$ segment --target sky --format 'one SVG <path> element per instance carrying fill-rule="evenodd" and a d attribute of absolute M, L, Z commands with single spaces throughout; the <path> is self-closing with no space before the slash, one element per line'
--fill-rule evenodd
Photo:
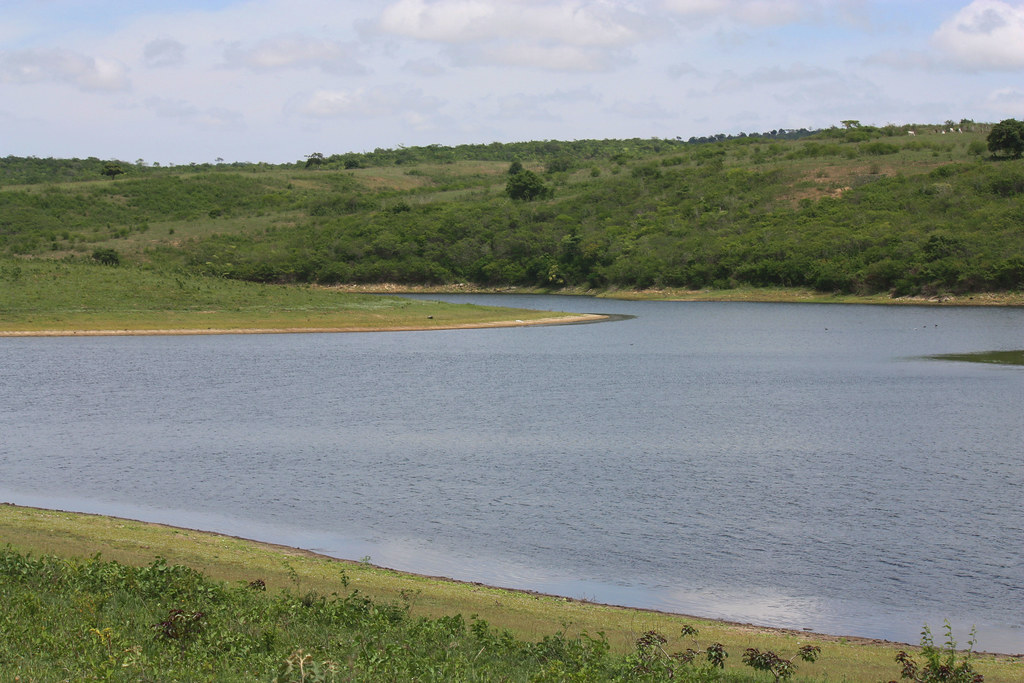
<path fill-rule="evenodd" d="M 167 165 L 224 161 L 292 162 L 314 153 L 330 154 L 417 145 L 620 138 L 669 138 L 835 126 L 848 118 L 875 125 L 1024 119 L 1024 0 L 362 0 L 137 0 L 114 2 L 75 0 L 0 0 L 0 156 L 93 157 Z"/>

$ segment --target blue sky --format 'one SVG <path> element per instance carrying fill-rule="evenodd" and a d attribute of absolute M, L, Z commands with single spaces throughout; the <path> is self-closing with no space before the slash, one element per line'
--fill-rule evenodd
<path fill-rule="evenodd" d="M 411 145 L 550 139 L 679 137 L 835 125 L 844 118 L 875 124 L 1024 118 L 1024 2 L 1003 0 L 429 0 L 259 0 L 96 2 L 77 0 L 0 0 L 0 156 L 85 157 L 180 164 L 213 160 L 291 162 L 313 152 L 334 153 Z"/>

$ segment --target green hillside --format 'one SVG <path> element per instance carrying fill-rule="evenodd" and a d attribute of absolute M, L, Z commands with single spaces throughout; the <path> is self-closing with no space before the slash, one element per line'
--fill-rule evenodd
<path fill-rule="evenodd" d="M 333 155 L 316 154 L 293 164 L 229 164 L 163 168 L 118 161 L 122 174 L 106 177 L 102 160 L 0 159 L 0 256 L 105 261 L 262 282 L 445 284 L 563 288 L 663 288 L 803 287 L 827 293 L 926 295 L 1016 291 L 1024 288 L 1024 161 L 990 156 L 985 140 L 992 126 L 963 120 L 960 124 L 841 128 L 684 140 L 618 140 L 417 147 Z M 512 200 L 507 190 L 530 197 Z M 525 172 L 510 176 L 513 164 Z"/>

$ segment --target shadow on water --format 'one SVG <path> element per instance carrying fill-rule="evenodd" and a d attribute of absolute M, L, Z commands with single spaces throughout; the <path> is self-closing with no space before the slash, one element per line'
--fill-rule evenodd
<path fill-rule="evenodd" d="M 571 320 L 564 322 L 553 322 L 552 325 L 582 325 L 609 322 L 614 322 L 634 319 L 638 316 L 625 314 L 609 314 L 601 313 L 603 317 L 599 319 L 577 320 Z"/>
<path fill-rule="evenodd" d="M 983 363 L 1006 365 L 1019 365 L 1024 366 L 1024 350 L 1012 350 L 1010 351 L 995 351 L 931 355 L 927 357 L 934 359 L 941 360 Z"/>

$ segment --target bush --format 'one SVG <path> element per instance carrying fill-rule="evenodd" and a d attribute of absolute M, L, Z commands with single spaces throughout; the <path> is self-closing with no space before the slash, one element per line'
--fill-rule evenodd
<path fill-rule="evenodd" d="M 899 651 L 896 656 L 896 662 L 902 665 L 901 678 L 921 683 L 981 683 L 984 679 L 983 675 L 973 672 L 972 657 L 976 631 L 972 629 L 967 651 L 960 657 L 957 651 L 956 642 L 952 635 L 952 628 L 947 619 L 945 626 L 947 636 L 945 646 L 941 648 L 934 645 L 932 634 L 926 624 L 923 630 L 921 644 L 924 663 L 920 666 L 915 659 L 905 651 Z"/>
<path fill-rule="evenodd" d="M 515 200 L 531 201 L 535 199 L 543 199 L 553 197 L 553 190 L 545 186 L 537 174 L 528 170 L 523 170 L 510 177 L 506 186 L 506 192 L 509 197 Z"/>
<path fill-rule="evenodd" d="M 103 265 L 116 266 L 120 264 L 120 256 L 118 252 L 111 248 L 98 248 L 92 252 L 92 258 Z"/>

